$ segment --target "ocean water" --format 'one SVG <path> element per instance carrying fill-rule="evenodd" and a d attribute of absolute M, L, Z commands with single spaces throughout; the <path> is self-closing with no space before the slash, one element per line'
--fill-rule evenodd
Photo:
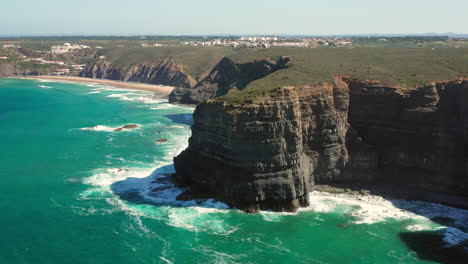
<path fill-rule="evenodd" d="M 172 184 L 167 175 L 173 172 L 172 158 L 185 148 L 190 134 L 192 108 L 168 104 L 163 95 L 142 91 L 120 89 L 104 85 L 57 82 L 41 80 L 0 79 L 0 263 L 457 263 L 467 263 L 468 211 L 427 203 L 385 199 L 370 196 L 354 197 L 311 192 L 311 206 L 293 214 L 269 212 L 249 214 L 228 208 L 225 204 L 214 200 L 178 202 L 175 197 L 183 191 Z M 137 124 L 137 129 L 117 132 L 113 130 L 126 124 Z M 157 143 L 160 138 L 166 138 L 167 142 Z"/>

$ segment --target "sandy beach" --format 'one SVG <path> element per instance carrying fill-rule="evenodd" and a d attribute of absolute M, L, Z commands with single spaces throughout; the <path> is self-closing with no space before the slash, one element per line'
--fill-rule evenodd
<path fill-rule="evenodd" d="M 28 76 L 23 78 L 32 79 L 40 79 L 55 80 L 75 82 L 83 82 L 92 83 L 105 84 L 113 86 L 119 88 L 124 88 L 131 89 L 144 90 L 153 92 L 157 92 L 169 94 L 175 87 L 161 85 L 157 85 L 141 83 L 130 82 L 118 81 L 103 79 L 97 79 L 80 77 L 68 76 L 45 76 L 39 75 L 41 76 Z"/>

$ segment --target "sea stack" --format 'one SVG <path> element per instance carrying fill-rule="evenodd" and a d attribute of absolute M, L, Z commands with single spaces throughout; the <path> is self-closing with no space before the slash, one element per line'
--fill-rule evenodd
<path fill-rule="evenodd" d="M 462 103 L 468 101 L 468 79 L 463 79 L 433 83 L 413 89 L 408 89 L 379 82 L 337 76 L 333 82 L 275 89 L 269 94 L 257 97 L 254 101 L 241 104 L 219 99 L 212 99 L 197 105 L 194 115 L 194 122 L 188 148 L 175 158 L 176 178 L 180 184 L 191 187 L 191 193 L 203 193 L 227 203 L 231 206 L 250 212 L 266 209 L 281 211 L 293 211 L 308 204 L 308 194 L 314 184 L 387 183 L 415 186 L 435 191 L 450 193 L 466 193 L 468 186 L 468 176 L 466 172 L 468 158 L 465 149 L 468 145 L 468 132 L 467 105 Z"/>

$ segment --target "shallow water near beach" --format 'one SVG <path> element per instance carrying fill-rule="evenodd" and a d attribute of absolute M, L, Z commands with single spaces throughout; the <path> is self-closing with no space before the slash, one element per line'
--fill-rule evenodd
<path fill-rule="evenodd" d="M 176 187 L 167 175 L 173 173 L 172 158 L 186 147 L 190 132 L 193 108 L 168 104 L 164 95 L 143 91 L 120 89 L 100 84 L 72 83 L 41 80 L 0 79 L 0 209 L 2 213 L 0 219 L 0 263 L 467 263 L 464 252 L 468 238 L 468 211 L 432 204 L 399 200 L 387 200 L 373 196 L 352 197 L 315 192 L 311 194 L 311 206 L 293 214 L 269 212 L 250 214 L 230 209 L 221 202 L 210 200 L 180 202 L 174 198 L 184 190 Z M 136 129 L 118 131 L 113 130 L 128 124 L 137 124 Z M 167 142 L 155 142 L 167 138 Z"/>

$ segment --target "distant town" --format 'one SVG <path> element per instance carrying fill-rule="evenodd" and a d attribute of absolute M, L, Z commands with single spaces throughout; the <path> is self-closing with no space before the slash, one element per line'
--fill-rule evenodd
<path fill-rule="evenodd" d="M 142 38 L 143 43 L 138 44 L 141 47 L 183 46 L 217 47 L 250 48 L 292 47 L 297 47 L 312 48 L 322 46 L 345 46 L 353 44 L 351 38 L 289 38 L 273 36 L 245 36 L 247 37 L 225 38 L 217 38 L 208 40 L 186 41 L 181 41 L 180 43 L 168 44 L 146 41 Z M 74 71 L 81 71 L 88 65 L 84 64 L 68 64 L 60 60 L 52 60 L 41 57 L 29 57 L 24 55 L 17 58 L 22 62 L 29 62 L 43 65 L 47 64 L 54 65 L 63 66 L 63 68 L 59 68 L 52 72 L 53 75 L 67 75 Z M 66 42 L 61 45 L 55 45 L 51 46 L 49 51 L 42 51 L 39 53 L 54 55 L 48 57 L 55 57 L 59 55 L 76 52 L 85 49 L 103 49 L 103 47 L 98 45 L 93 46 Z M 21 48 L 21 46 L 15 44 L 7 43 L 2 45 L 2 49 Z M 10 56 L 0 56 L 0 60 L 8 60 Z M 105 56 L 100 55 L 98 59 L 105 59 Z M 125 47 L 119 44 L 114 47 Z"/>
<path fill-rule="evenodd" d="M 181 37 L 169 36 L 165 37 L 154 36 L 114 37 L 64 37 L 0 38 L 0 63 L 21 63 L 25 66 L 39 66 L 51 69 L 48 73 L 54 75 L 64 75 L 77 74 L 89 65 L 97 60 L 105 60 L 107 55 L 112 55 L 114 51 L 124 48 L 185 47 L 218 47 L 234 49 L 251 48 L 265 49 L 274 48 L 343 48 L 366 47 L 429 47 L 433 49 L 440 47 L 468 47 L 468 39 L 443 36 L 415 36 L 399 37 L 383 36 L 353 37 L 295 37 L 271 36 L 203 37 L 204 36 Z"/>
<path fill-rule="evenodd" d="M 223 39 L 221 38 L 209 41 L 191 41 L 181 42 L 182 45 L 199 46 L 210 46 L 239 47 L 261 47 L 265 48 L 276 47 L 312 47 L 310 48 L 321 46 L 344 46 L 352 44 L 351 38 L 284 38 L 272 36 L 273 37 L 243 37 L 232 39 Z"/>

